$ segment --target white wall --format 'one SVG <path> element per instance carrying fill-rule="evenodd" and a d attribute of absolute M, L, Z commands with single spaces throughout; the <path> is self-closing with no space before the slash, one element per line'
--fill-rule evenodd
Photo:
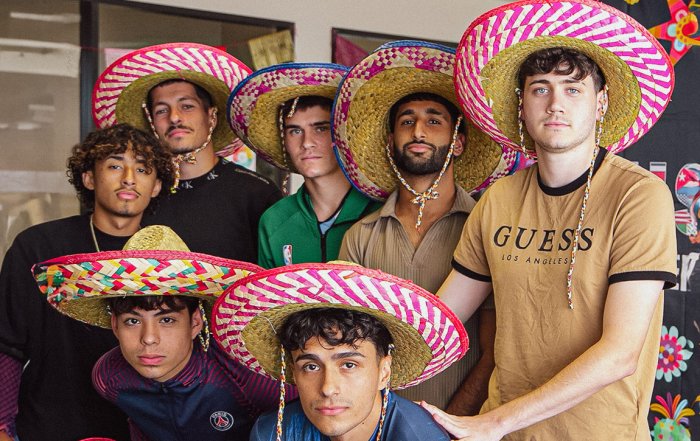
<path fill-rule="evenodd" d="M 333 27 L 354 30 L 436 40 L 458 42 L 469 23 L 479 15 L 506 2 L 501 0 L 348 0 L 246 0 L 135 0 L 143 3 L 219 12 L 234 15 L 293 22 L 295 26 L 296 61 L 307 62 L 331 61 L 331 31 Z"/>

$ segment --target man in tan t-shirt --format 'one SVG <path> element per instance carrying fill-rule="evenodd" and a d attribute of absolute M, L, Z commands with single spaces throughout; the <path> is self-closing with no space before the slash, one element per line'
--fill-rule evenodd
<path fill-rule="evenodd" d="M 384 271 L 412 281 L 434 293 L 450 271 L 453 251 L 458 241 L 465 221 L 476 203 L 467 191 L 483 185 L 502 164 L 502 149 L 483 134 L 470 127 L 465 137 L 461 115 L 456 105 L 452 82 L 453 50 L 446 47 L 418 42 L 396 42 L 381 47 L 351 70 L 343 82 L 349 94 L 340 93 L 336 106 L 336 136 L 336 142 L 345 161 L 347 175 L 361 185 L 360 172 L 371 182 L 369 192 L 386 188 L 387 200 L 380 210 L 360 220 L 345 234 L 338 258 Z M 477 413 L 486 397 L 488 379 L 493 367 L 492 351 L 495 319 L 494 309 L 488 308 L 466 323 L 472 346 L 466 357 L 432 380 L 399 393 L 410 399 L 429 401 L 460 415 L 472 415 Z M 419 66 L 431 65 L 425 60 L 450 60 L 449 64 L 434 63 L 432 70 L 409 64 L 408 57 L 417 52 L 416 59 L 425 62 Z M 353 131 L 351 120 L 354 114 L 362 121 L 362 127 L 371 126 L 367 131 Z M 377 72 L 378 60 L 396 60 L 382 63 L 381 74 Z M 366 90 L 372 90 L 372 103 L 367 102 Z M 415 82 L 414 75 L 422 75 L 422 81 Z M 346 155 L 351 155 L 358 163 L 351 162 Z M 375 76 L 367 79 L 369 69 Z"/>
<path fill-rule="evenodd" d="M 614 154 L 641 137 L 658 118 L 672 91 L 672 68 L 659 44 L 639 25 L 629 26 L 630 18 L 603 5 L 586 15 L 571 14 L 561 26 L 547 25 L 563 35 L 529 40 L 533 36 L 523 32 L 521 44 L 507 30 L 480 41 L 484 26 L 503 16 L 530 29 L 540 29 L 539 20 L 550 20 L 563 10 L 581 6 L 570 3 L 530 3 L 527 15 L 517 4 L 487 13 L 469 28 L 459 51 L 467 57 L 485 53 L 483 47 L 500 48 L 478 63 L 459 59 L 456 77 L 462 103 L 477 123 L 492 127 L 490 134 L 529 154 L 537 154 L 538 164 L 499 181 L 489 188 L 470 215 L 455 253 L 453 269 L 438 293 L 462 320 L 470 316 L 492 290 L 497 312 L 494 371 L 489 384 L 489 397 L 478 417 L 453 417 L 429 405 L 423 404 L 455 438 L 474 440 L 648 440 L 650 436 L 646 418 L 653 385 L 663 304 L 662 289 L 675 285 L 676 253 L 672 198 L 664 181 Z M 624 29 L 622 39 L 638 41 L 639 58 L 659 74 L 657 88 L 639 87 L 645 78 L 638 63 L 626 65 L 623 58 L 630 47 L 604 49 L 591 42 L 601 40 L 606 30 L 596 26 L 597 19 L 611 29 Z M 592 26 L 580 39 L 567 36 L 568 24 L 577 29 Z M 476 78 L 484 87 L 478 96 L 464 99 Z M 657 106 L 656 114 L 639 111 L 650 103 Z M 490 100 L 490 109 L 481 105 Z"/>

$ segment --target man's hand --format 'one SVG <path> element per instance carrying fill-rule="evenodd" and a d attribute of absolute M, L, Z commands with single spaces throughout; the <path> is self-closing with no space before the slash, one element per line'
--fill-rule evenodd
<path fill-rule="evenodd" d="M 487 415 L 482 415 L 471 417 L 462 417 L 451 415 L 428 403 L 421 401 L 420 405 L 430 413 L 438 424 L 446 430 L 456 439 L 460 441 L 499 441 L 505 434 L 499 430 L 498 424 L 490 419 Z"/>

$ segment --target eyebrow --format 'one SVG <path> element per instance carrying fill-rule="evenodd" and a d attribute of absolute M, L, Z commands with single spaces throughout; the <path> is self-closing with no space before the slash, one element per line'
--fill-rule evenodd
<path fill-rule="evenodd" d="M 354 351 L 349 351 L 347 352 L 343 352 L 332 355 L 331 359 L 334 360 L 357 357 L 366 358 L 362 353 Z M 320 361 L 320 357 L 318 355 L 310 353 L 305 353 L 298 356 L 294 361 L 297 362 L 303 360 Z"/>
<path fill-rule="evenodd" d="M 124 160 L 124 153 L 115 153 L 107 156 L 104 160 L 111 159 L 122 161 Z M 141 155 L 137 155 L 136 158 L 136 162 L 140 164 L 147 164 L 147 162 L 145 158 Z"/>
<path fill-rule="evenodd" d="M 317 127 L 330 126 L 330 121 L 320 121 L 309 124 L 312 127 Z M 302 128 L 302 126 L 298 124 L 285 124 L 285 128 L 287 129 L 292 128 Z"/>
<path fill-rule="evenodd" d="M 181 96 L 176 99 L 176 102 L 181 102 L 187 100 L 191 100 L 199 102 L 198 96 L 194 95 L 183 95 L 185 96 Z M 154 107 L 158 105 L 167 105 L 168 103 L 164 100 L 157 100 L 159 101 L 154 101 L 153 104 Z"/>
<path fill-rule="evenodd" d="M 179 312 L 172 309 L 169 309 L 165 310 L 161 309 L 160 311 L 155 314 L 155 316 L 160 316 L 175 312 Z M 131 314 L 142 318 L 142 314 L 141 314 L 134 309 L 134 310 L 123 313 L 126 314 Z"/>
<path fill-rule="evenodd" d="M 529 83 L 528 84 L 528 85 L 539 84 L 544 84 L 546 85 L 553 84 L 553 82 L 547 79 L 537 79 L 539 80 L 534 80 Z M 576 83 L 583 84 L 583 80 L 577 80 L 573 78 L 569 77 L 568 77 L 561 81 L 560 80 L 561 83 L 570 84 Z"/>
<path fill-rule="evenodd" d="M 431 115 L 435 115 L 445 117 L 446 113 L 439 110 L 439 109 L 433 107 L 429 107 L 426 109 L 426 113 Z M 416 113 L 413 109 L 409 108 L 408 108 L 397 115 L 397 118 L 402 116 L 411 115 L 415 115 Z"/>

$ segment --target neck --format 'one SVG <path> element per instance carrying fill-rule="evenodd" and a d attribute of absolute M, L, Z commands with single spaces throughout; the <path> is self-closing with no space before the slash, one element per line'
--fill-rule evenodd
<path fill-rule="evenodd" d="M 142 214 L 135 216 L 116 216 L 108 213 L 96 206 L 92 218 L 93 225 L 102 232 L 114 236 L 130 236 L 136 233 L 140 228 Z"/>
<path fill-rule="evenodd" d="M 337 171 L 329 175 L 317 178 L 306 178 L 304 184 L 311 200 L 313 209 L 318 220 L 323 221 L 327 219 L 336 212 L 341 202 L 349 190 L 351 185 L 339 168 Z"/>
<path fill-rule="evenodd" d="M 574 181 L 589 169 L 595 146 L 593 142 L 559 153 L 552 153 L 544 150 L 536 146 L 538 170 L 541 181 L 547 186 L 553 188 L 558 188 L 566 185 Z"/>
<path fill-rule="evenodd" d="M 359 425 L 342 435 L 329 437 L 331 441 L 369 441 L 377 428 L 381 414 L 382 402 L 382 397 L 381 392 L 378 392 L 373 404 L 372 409 L 368 415 Z"/>
<path fill-rule="evenodd" d="M 200 151 L 195 155 L 196 163 L 192 164 L 185 161 L 180 163 L 180 180 L 186 180 L 193 179 L 202 176 L 210 171 L 216 165 L 218 158 L 215 154 L 210 142 L 208 146 Z"/>
<path fill-rule="evenodd" d="M 453 172 L 453 165 L 451 164 L 446 170 L 436 189 L 439 194 L 438 198 L 426 202 L 423 214 L 424 222 L 436 219 L 440 217 L 449 211 L 453 205 L 456 195 L 456 190 Z M 397 216 L 406 215 L 414 219 L 418 216 L 419 205 L 413 203 L 415 196 L 402 185 L 398 184 L 398 196 L 396 206 L 396 212 Z M 431 186 L 439 174 L 420 176 L 405 175 L 402 170 L 402 174 L 407 183 L 415 190 L 420 193 L 426 191 Z"/>

